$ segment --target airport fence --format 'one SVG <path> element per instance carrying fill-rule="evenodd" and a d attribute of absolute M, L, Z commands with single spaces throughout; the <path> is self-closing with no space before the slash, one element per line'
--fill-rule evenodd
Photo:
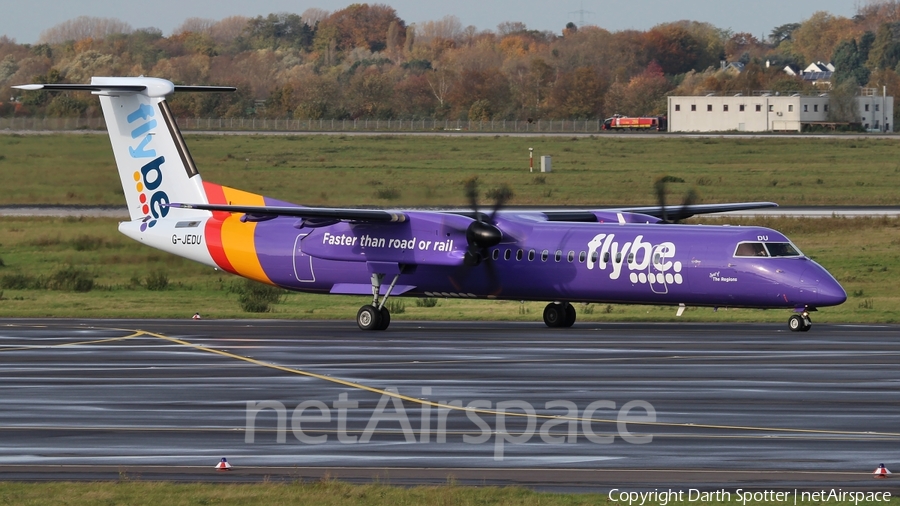
<path fill-rule="evenodd" d="M 295 133 L 312 132 L 484 132 L 511 133 L 599 133 L 602 128 L 603 120 L 499 120 L 477 121 L 421 119 L 325 119 L 313 120 L 262 118 L 177 118 L 181 131 L 254 131 Z M 0 131 L 75 131 L 106 130 L 103 117 L 92 118 L 8 117 L 0 119 Z"/>

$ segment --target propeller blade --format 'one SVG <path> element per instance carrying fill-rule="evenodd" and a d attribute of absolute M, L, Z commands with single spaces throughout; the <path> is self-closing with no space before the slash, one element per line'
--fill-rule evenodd
<path fill-rule="evenodd" d="M 654 187 L 656 192 L 657 200 L 662 212 L 662 222 L 668 222 L 668 219 L 665 201 L 666 201 L 666 184 L 662 177 L 655 181 Z"/>
<path fill-rule="evenodd" d="M 686 194 L 681 207 L 678 213 L 678 215 L 675 221 L 679 222 L 689 217 L 690 217 L 690 207 L 696 203 L 698 199 L 698 194 L 692 187 Z"/>
<path fill-rule="evenodd" d="M 479 195 L 478 188 L 477 177 L 473 177 L 464 182 L 465 193 L 471 207 L 475 213 L 476 219 L 477 221 L 481 221 L 479 212 L 478 211 L 478 201 Z"/>
<path fill-rule="evenodd" d="M 496 198 L 494 206 L 490 215 L 491 222 L 493 222 L 494 218 L 497 213 L 511 198 L 513 194 L 512 190 L 508 185 L 504 184 L 496 190 Z"/>

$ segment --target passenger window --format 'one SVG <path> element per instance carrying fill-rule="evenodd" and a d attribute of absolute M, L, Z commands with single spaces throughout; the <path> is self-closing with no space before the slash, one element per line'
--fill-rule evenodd
<path fill-rule="evenodd" d="M 632 253 L 630 253 L 627 258 L 627 263 L 632 264 L 634 263 L 634 254 Z"/>
<path fill-rule="evenodd" d="M 574 261 L 575 257 L 575 252 L 573 251 L 569 251 L 567 256 L 567 260 L 570 264 L 571 263 Z"/>
<path fill-rule="evenodd" d="M 510 249 L 506 249 L 504 255 L 504 260 L 510 260 L 511 256 L 511 251 Z"/>
<path fill-rule="evenodd" d="M 528 254 L 528 261 L 533 261 L 535 258 L 535 250 L 533 249 L 531 249 Z"/>
<path fill-rule="evenodd" d="M 562 252 L 561 250 L 557 250 L 555 254 L 555 260 L 556 262 L 560 262 L 562 257 Z"/>
<path fill-rule="evenodd" d="M 543 250 L 541 254 L 541 260 L 542 262 L 546 262 L 548 260 L 549 256 L 549 251 L 547 250 Z"/>
<path fill-rule="evenodd" d="M 616 256 L 615 261 L 618 265 L 619 262 L 620 264 L 622 260 L 622 256 L 620 251 Z"/>
<path fill-rule="evenodd" d="M 767 257 L 768 255 L 765 248 L 762 243 L 757 243 L 745 242 L 738 245 L 734 256 L 739 257 Z"/>
<path fill-rule="evenodd" d="M 492 253 L 492 259 L 496 261 L 497 260 L 499 259 L 500 253 L 499 249 L 495 249 Z"/>
<path fill-rule="evenodd" d="M 579 255 L 579 263 L 584 263 L 586 259 L 586 252 L 582 251 L 581 251 Z"/>
<path fill-rule="evenodd" d="M 517 251 L 516 255 L 516 259 L 517 261 L 521 261 L 523 257 L 524 252 L 521 249 Z"/>
<path fill-rule="evenodd" d="M 598 261 L 599 257 L 599 255 L 597 251 L 594 251 L 591 255 L 591 261 L 592 263 L 596 263 Z"/>
<path fill-rule="evenodd" d="M 603 260 L 604 263 L 608 263 L 610 259 L 610 254 L 611 253 L 608 252 L 604 253 Z"/>

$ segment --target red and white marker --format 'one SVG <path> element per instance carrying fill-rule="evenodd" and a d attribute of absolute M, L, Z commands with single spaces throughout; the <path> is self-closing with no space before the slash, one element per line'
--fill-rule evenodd
<path fill-rule="evenodd" d="M 877 478 L 885 478 L 889 477 L 892 473 L 888 470 L 886 469 L 884 464 L 882 463 L 873 473 L 874 477 Z"/>
<path fill-rule="evenodd" d="M 200 320 L 201 318 L 199 311 L 192 316 L 193 321 L 194 320 Z"/>
<path fill-rule="evenodd" d="M 227 462 L 226 458 L 222 458 L 220 462 L 214 468 L 218 471 L 228 471 L 232 470 L 232 468 L 231 464 Z"/>

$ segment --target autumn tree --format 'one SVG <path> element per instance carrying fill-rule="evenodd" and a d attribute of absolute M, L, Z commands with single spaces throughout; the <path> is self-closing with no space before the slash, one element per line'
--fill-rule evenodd
<path fill-rule="evenodd" d="M 393 93 L 393 84 L 388 77 L 377 68 L 370 67 L 353 75 L 348 84 L 344 98 L 345 106 L 352 118 L 375 118 L 386 119 L 392 117 L 391 100 Z"/>
<path fill-rule="evenodd" d="M 762 56 L 768 49 L 754 36 L 747 32 L 739 32 L 732 35 L 726 42 L 724 46 L 725 55 L 725 59 L 729 61 L 738 61 L 745 64 L 749 62 L 752 58 Z"/>
<path fill-rule="evenodd" d="M 666 108 L 665 93 L 670 90 L 670 86 L 663 73 L 661 66 L 652 61 L 644 72 L 634 77 L 626 84 L 619 82 L 614 83 L 610 88 L 606 98 L 608 108 L 613 111 L 632 116 L 659 115 L 665 114 Z"/>
<path fill-rule="evenodd" d="M 189 32 L 192 33 L 204 33 L 208 34 L 216 23 L 216 21 L 212 19 L 195 17 L 192 17 L 185 20 L 172 31 L 173 35 Z"/>
<path fill-rule="evenodd" d="M 285 13 L 270 14 L 266 17 L 259 16 L 250 20 L 244 28 L 243 35 L 254 49 L 269 49 L 276 50 L 280 48 L 307 49 L 311 47 L 314 36 L 314 29 L 302 21 L 300 15 Z"/>
<path fill-rule="evenodd" d="M 485 69 L 467 69 L 462 71 L 449 94 L 449 98 L 457 117 L 465 119 L 474 102 L 482 101 L 481 114 L 490 118 L 497 116 L 503 116 L 509 109 L 510 90 L 507 77 L 497 68 L 487 68 Z"/>
<path fill-rule="evenodd" d="M 664 73 L 671 74 L 681 74 L 696 68 L 701 59 L 703 49 L 699 41 L 684 28 L 674 24 L 656 26 L 644 35 L 644 50 L 650 61 L 656 61 Z"/>
<path fill-rule="evenodd" d="M 392 22 L 396 24 L 395 42 L 402 45 L 405 39 L 406 23 L 398 17 L 395 10 L 387 5 L 379 4 L 370 5 L 366 4 L 353 4 L 343 9 L 335 12 L 320 22 L 320 28 L 333 28 L 336 46 L 340 51 L 349 50 L 358 47 L 364 47 L 372 51 L 384 51 L 387 47 L 387 37 Z"/>
<path fill-rule="evenodd" d="M 409 73 L 394 85 L 393 108 L 399 117 L 414 118 L 436 117 L 438 101 L 432 89 L 432 84 L 429 80 L 430 72 L 423 73 Z"/>
<path fill-rule="evenodd" d="M 41 32 L 38 42 L 49 44 L 60 44 L 70 40 L 76 41 L 88 38 L 101 39 L 109 35 L 119 33 L 130 33 L 132 29 L 131 25 L 116 18 L 108 18 L 80 16 L 74 19 L 63 22 Z"/>
<path fill-rule="evenodd" d="M 346 115 L 339 104 L 340 94 L 340 87 L 334 76 L 311 73 L 303 76 L 293 83 L 295 90 L 294 94 L 297 105 L 293 113 L 294 117 L 305 119 L 317 119 L 332 118 L 341 119 Z"/>
<path fill-rule="evenodd" d="M 580 119 L 599 118 L 603 116 L 604 96 L 606 86 L 603 80 L 592 67 L 580 67 L 571 72 L 562 74 L 552 89 L 550 98 L 551 108 L 551 116 L 559 118 L 576 118 Z"/>
<path fill-rule="evenodd" d="M 806 62 L 827 61 L 833 56 L 836 47 L 843 41 L 857 38 L 863 31 L 850 19 L 839 16 L 835 16 L 823 11 L 815 13 L 808 19 L 803 22 L 800 27 L 793 31 L 791 37 L 791 50 L 802 56 Z"/>

